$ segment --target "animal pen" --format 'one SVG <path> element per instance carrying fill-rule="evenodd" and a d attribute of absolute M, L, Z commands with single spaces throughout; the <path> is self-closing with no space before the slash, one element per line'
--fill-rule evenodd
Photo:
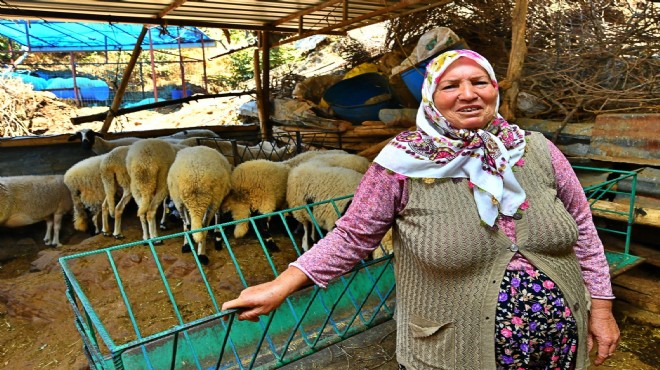
<path fill-rule="evenodd" d="M 67 288 L 66 295 L 73 309 L 75 324 L 83 340 L 83 348 L 93 369 L 234 369 L 275 368 L 294 361 L 392 318 L 395 310 L 395 280 L 391 254 L 384 253 L 382 257 L 369 261 L 361 261 L 352 271 L 332 281 L 326 290 L 316 287 L 306 288 L 287 298 L 280 308 L 256 323 L 235 320 L 236 310 L 220 311 L 221 303 L 236 296 L 218 288 L 219 282 L 211 280 L 194 252 L 198 286 L 181 288 L 182 282 L 169 277 L 164 266 L 168 259 L 156 243 L 165 239 L 183 238 L 193 246 L 191 234 L 204 230 L 215 230 L 222 238 L 241 288 L 247 288 L 252 280 L 242 272 L 244 264 L 261 260 L 264 267 L 272 272 L 269 279 L 276 277 L 288 265 L 275 263 L 256 224 L 271 217 L 281 220 L 285 228 L 284 236 L 277 241 L 282 253 L 288 250 L 294 258 L 302 253 L 298 238 L 286 223 L 286 214 L 296 210 L 305 210 L 322 237 L 323 233 L 313 215 L 313 208 L 330 203 L 339 216 L 340 209 L 336 202 L 352 198 L 346 196 L 299 207 L 175 234 L 60 258 Z M 622 218 L 628 220 L 623 231 L 599 227 L 601 232 L 623 235 L 626 244 L 623 251 L 606 251 L 612 273 L 617 274 L 639 263 L 641 259 L 629 253 L 637 173 L 576 166 L 576 171 L 591 171 L 612 173 L 614 178 L 583 187 L 594 212 L 608 195 L 629 197 L 628 212 L 619 212 Z M 247 261 L 236 258 L 236 250 L 227 237 L 227 229 L 240 222 L 250 222 L 259 244 L 258 257 Z M 127 266 L 117 262 L 127 254 L 137 254 L 154 262 L 144 273 L 152 277 L 149 285 L 135 284 L 121 277 Z M 114 275 L 114 285 L 81 285 L 77 278 L 89 259 L 107 259 L 107 269 L 102 273 Z M 158 328 L 151 323 L 160 319 L 140 317 L 138 308 L 143 305 L 162 305 L 172 318 L 170 326 Z M 196 302 L 181 299 L 182 290 L 199 289 Z M 101 306 L 115 301 L 112 310 L 99 314 Z M 630 182 L 629 190 L 620 190 L 615 187 L 623 181 Z M 201 311 L 208 313 L 204 316 L 190 314 Z"/>
<path fill-rule="evenodd" d="M 13 70 L 4 74 L 23 80 L 38 91 L 50 91 L 59 98 L 73 100 L 80 106 L 109 105 L 117 92 L 142 26 L 129 24 L 33 21 L 17 20 L 0 20 L 0 35 L 6 37 Z M 195 27 L 162 26 L 150 28 L 141 45 L 148 53 L 137 61 L 122 100 L 125 107 L 187 97 L 193 93 L 191 83 L 206 91 L 207 87 L 206 62 L 206 49 L 214 47 L 217 43 Z M 69 64 L 45 63 L 36 64 L 23 61 L 31 53 L 69 53 Z M 175 69 L 180 81 L 166 81 L 157 77 L 168 69 Z M 182 55 L 182 48 L 199 48 L 200 59 Z M 90 62 L 87 56 L 93 53 L 101 54 L 98 62 Z M 76 53 L 80 59 L 80 53 L 87 53 L 83 60 L 77 60 Z"/>

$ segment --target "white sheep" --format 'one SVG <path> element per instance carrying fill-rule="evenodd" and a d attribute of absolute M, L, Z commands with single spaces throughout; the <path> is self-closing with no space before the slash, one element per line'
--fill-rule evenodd
<path fill-rule="evenodd" d="M 74 218 L 74 229 L 81 231 L 86 231 L 88 227 L 87 221 L 86 208 L 90 210 L 95 228 L 95 235 L 102 231 L 105 236 L 109 231 L 109 226 L 107 215 L 102 214 L 102 228 L 99 228 L 99 217 L 105 201 L 105 194 L 101 177 L 100 165 L 106 154 L 103 155 L 91 157 L 78 162 L 68 169 L 64 175 L 64 182 L 70 191 L 73 202 Z"/>
<path fill-rule="evenodd" d="M 113 149 L 120 146 L 126 146 L 143 139 L 136 137 L 127 137 L 110 140 L 105 140 L 103 134 L 94 131 L 90 129 L 82 129 L 69 137 L 68 141 L 72 141 L 79 139 L 82 143 L 83 150 L 91 150 L 96 154 L 102 154 L 110 152 Z M 176 144 L 177 142 L 187 138 L 197 139 L 198 138 L 208 138 L 219 137 L 216 133 L 207 129 L 186 129 L 161 138 Z"/>
<path fill-rule="evenodd" d="M 127 146 L 142 139 L 135 137 L 127 137 L 110 140 L 106 140 L 103 138 L 103 134 L 96 132 L 90 129 L 83 129 L 70 136 L 68 141 L 72 141 L 79 139 L 82 143 L 83 150 L 91 150 L 96 154 L 104 154 L 109 152 L 113 149 L 120 146 Z"/>
<path fill-rule="evenodd" d="M 170 196 L 177 210 L 181 214 L 184 221 L 184 231 L 200 229 L 209 225 L 212 216 L 216 215 L 225 196 L 229 193 L 231 166 L 225 157 L 215 150 L 203 146 L 184 148 L 178 152 L 174 161 L 170 168 L 167 178 L 167 183 Z M 206 239 L 207 231 L 194 233 L 192 237 L 197 245 L 197 254 L 201 263 L 208 264 L 209 260 L 206 254 Z M 182 251 L 186 252 L 190 251 L 190 246 L 185 242 Z"/>
<path fill-rule="evenodd" d="M 279 209 L 283 209 L 286 204 L 286 187 L 289 170 L 289 166 L 283 163 L 260 159 L 245 162 L 236 166 L 231 175 L 231 190 L 225 199 L 221 207 L 223 212 L 230 212 L 234 220 L 244 219 L 254 215 L 271 213 Z M 261 218 L 257 222 L 268 249 L 272 251 L 278 251 L 278 248 L 269 234 L 267 226 L 267 220 Z M 242 222 L 235 225 L 234 238 L 242 238 L 249 231 L 249 222 Z"/>
<path fill-rule="evenodd" d="M 145 139 L 130 145 L 126 158 L 126 166 L 131 180 L 130 191 L 138 207 L 137 213 L 142 225 L 144 241 L 158 236 L 155 218 L 158 206 L 164 201 L 168 193 L 167 184 L 167 173 L 176 156 L 176 150 L 174 146 L 160 139 Z M 163 242 L 158 240 L 157 245 Z"/>
<path fill-rule="evenodd" d="M 328 166 L 320 157 L 303 163 L 292 169 L 289 174 L 286 190 L 286 200 L 289 208 L 294 208 L 347 195 L 353 194 L 362 178 L 363 174 L 348 168 Z M 319 227 L 326 230 L 330 230 L 334 227 L 337 220 L 345 211 L 350 201 L 349 199 L 335 201 L 337 209 L 331 202 L 315 206 L 311 209 L 303 209 L 292 211 L 292 216 L 304 226 L 304 232 L 302 247 L 305 252 L 309 249 L 308 238 L 313 237 L 314 231 L 313 219 Z"/>
<path fill-rule="evenodd" d="M 283 162 L 293 168 L 308 161 L 315 160 L 324 162 L 327 166 L 337 166 L 351 169 L 364 174 L 370 165 L 370 161 L 364 157 L 357 155 L 348 153 L 342 150 L 329 150 L 325 151 L 310 151 L 302 153 Z"/>
<path fill-rule="evenodd" d="M 41 175 L 39 176 L 24 176 L 0 177 L 0 226 L 7 227 L 17 227 L 30 225 L 45 220 L 47 225 L 44 241 L 46 245 L 61 246 L 59 239 L 62 217 L 72 209 L 72 202 L 70 192 L 64 184 L 62 175 Z"/>
<path fill-rule="evenodd" d="M 114 219 L 114 227 L 113 236 L 117 239 L 123 239 L 121 223 L 122 215 L 125 208 L 128 203 L 132 198 L 130 187 L 130 177 L 126 165 L 126 159 L 129 148 L 128 146 L 122 146 L 113 149 L 103 157 L 100 163 L 100 171 L 105 197 L 102 207 L 102 211 L 105 218 L 109 213 Z M 116 203 L 115 200 L 118 185 L 122 190 L 122 195 L 120 201 Z"/>

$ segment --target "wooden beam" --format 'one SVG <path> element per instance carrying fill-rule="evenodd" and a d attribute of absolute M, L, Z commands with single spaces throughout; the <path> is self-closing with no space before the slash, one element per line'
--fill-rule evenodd
<path fill-rule="evenodd" d="M 144 25 L 138 37 L 128 64 L 124 71 L 120 84 L 115 94 L 111 107 L 108 111 L 102 127 L 100 133 L 104 134 L 108 132 L 111 124 L 120 105 L 131 75 L 137 60 L 141 52 L 141 46 L 148 30 L 148 26 Z"/>
<path fill-rule="evenodd" d="M 262 62 L 263 68 L 262 72 L 263 74 L 262 83 L 263 89 L 261 98 L 263 102 L 262 107 L 264 114 L 264 121 L 262 124 L 262 140 L 269 140 L 272 136 L 272 125 L 270 119 L 270 59 L 270 32 L 266 31 L 261 32 L 262 40 L 261 46 L 262 50 Z"/>
<path fill-rule="evenodd" d="M 596 201 L 592 206 L 592 214 L 595 216 L 628 223 L 628 218 L 629 206 L 624 204 L 615 203 L 606 201 Z M 660 227 L 660 209 L 641 207 L 636 207 L 634 214 L 633 224 L 652 226 L 656 227 Z"/>
<path fill-rule="evenodd" d="M 381 8 L 381 9 L 350 19 L 316 30 L 297 35 L 286 39 L 272 45 L 273 47 L 292 42 L 314 35 L 319 34 L 327 33 L 343 27 L 349 26 L 353 24 L 391 12 L 395 11 L 399 9 L 418 4 L 419 3 L 424 2 L 424 0 L 402 0 L 390 6 Z M 439 2 L 437 6 L 443 5 L 454 0 L 445 0 Z"/>
<path fill-rule="evenodd" d="M 527 52 L 527 46 L 525 38 L 526 30 L 526 22 L 528 10 L 528 0 L 517 0 L 512 15 L 512 44 L 506 78 L 506 82 L 503 87 L 504 91 L 500 112 L 506 120 L 515 120 L 515 113 L 517 102 L 517 96 L 519 92 L 519 81 L 522 74 L 522 70 Z"/>
<path fill-rule="evenodd" d="M 345 0 L 330 0 L 325 2 L 307 9 L 291 14 L 272 23 L 273 26 L 277 26 L 285 23 L 299 17 L 315 12 L 344 1 Z"/>
<path fill-rule="evenodd" d="M 157 18 L 162 18 L 164 17 L 172 11 L 178 8 L 182 5 L 188 1 L 186 0 L 175 0 L 169 5 L 160 12 L 157 16 Z"/>

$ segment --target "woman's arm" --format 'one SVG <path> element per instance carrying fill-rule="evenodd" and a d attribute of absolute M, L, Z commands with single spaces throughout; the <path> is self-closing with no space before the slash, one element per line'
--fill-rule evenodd
<path fill-rule="evenodd" d="M 578 241 L 574 249 L 580 264 L 584 281 L 592 297 L 591 310 L 589 320 L 588 351 L 592 350 L 594 339 L 597 343 L 597 354 L 594 362 L 596 366 L 601 365 L 615 351 L 619 341 L 620 333 L 612 312 L 612 302 L 613 297 L 609 272 L 609 266 L 605 257 L 603 245 L 597 234 L 587 199 L 581 186 L 570 164 L 554 144 L 548 141 L 557 183 L 558 196 L 568 211 L 576 221 L 579 231 Z"/>
<path fill-rule="evenodd" d="M 548 141 L 551 156 L 557 185 L 557 194 L 567 210 L 573 217 L 578 225 L 579 235 L 577 243 L 574 248 L 575 252 L 580 264 L 584 281 L 592 298 L 609 299 L 614 299 L 612 292 L 609 270 L 609 266 L 606 259 L 603 246 L 593 222 L 592 215 L 588 202 L 578 179 L 568 161 L 554 144 Z"/>
<path fill-rule="evenodd" d="M 350 270 L 358 262 L 366 257 L 378 244 L 393 223 L 395 215 L 402 210 L 407 200 L 405 178 L 389 172 L 375 163 L 367 171 L 356 191 L 351 205 L 344 216 L 337 221 L 337 227 L 311 249 L 300 257 L 273 281 L 247 288 L 241 292 L 238 298 L 224 303 L 221 310 L 233 308 L 245 308 L 238 315 L 238 319 L 243 320 L 257 321 L 259 315 L 267 314 L 280 306 L 287 296 L 305 286 L 314 283 L 325 288 L 330 280 Z"/>

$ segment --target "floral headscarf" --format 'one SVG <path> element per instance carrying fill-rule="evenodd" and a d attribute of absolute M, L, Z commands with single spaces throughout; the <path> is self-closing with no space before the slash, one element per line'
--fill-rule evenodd
<path fill-rule="evenodd" d="M 476 62 L 487 71 L 494 87 L 498 86 L 492 66 L 484 57 L 471 50 L 456 50 L 443 53 L 429 63 L 422 88 L 422 101 L 417 114 L 417 131 L 402 132 L 385 147 L 374 161 L 384 167 L 396 173 L 413 178 L 468 178 L 473 186 L 473 194 L 481 220 L 490 226 L 494 225 L 499 213 L 510 216 L 514 215 L 526 198 L 524 191 L 514 176 L 512 168 L 523 156 L 525 145 L 525 132 L 517 126 L 510 124 L 496 113 L 492 121 L 482 129 L 471 130 L 454 128 L 436 108 L 433 101 L 433 95 L 441 77 L 450 64 L 460 58 L 468 58 Z M 499 95 L 496 106 L 499 108 Z"/>

